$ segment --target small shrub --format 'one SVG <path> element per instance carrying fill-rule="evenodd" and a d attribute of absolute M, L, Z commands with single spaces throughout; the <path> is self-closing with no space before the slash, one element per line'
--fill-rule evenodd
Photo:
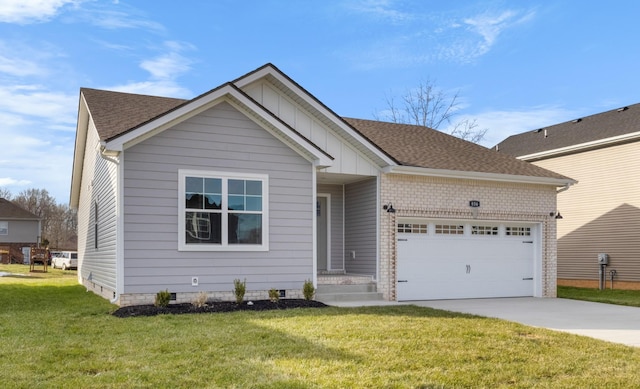
<path fill-rule="evenodd" d="M 202 291 L 197 295 L 192 302 L 192 305 L 198 308 L 205 306 L 208 300 L 208 297 L 206 292 Z"/>
<path fill-rule="evenodd" d="M 313 297 L 315 292 L 315 288 L 312 281 L 310 280 L 306 280 L 303 286 L 303 291 L 304 299 L 307 300 L 312 300 Z"/>
<path fill-rule="evenodd" d="M 280 295 L 279 291 L 277 289 L 273 288 L 268 291 L 270 301 L 275 303 L 279 301 Z"/>
<path fill-rule="evenodd" d="M 158 307 L 166 307 L 169 305 L 171 298 L 171 293 L 167 290 L 163 290 L 165 291 L 161 291 L 156 294 L 155 301 L 154 305 Z"/>
<path fill-rule="evenodd" d="M 240 279 L 235 279 L 234 282 L 234 293 L 236 301 L 237 304 L 241 304 L 244 298 L 244 297 L 246 290 L 246 278 L 244 281 L 240 281 Z"/>

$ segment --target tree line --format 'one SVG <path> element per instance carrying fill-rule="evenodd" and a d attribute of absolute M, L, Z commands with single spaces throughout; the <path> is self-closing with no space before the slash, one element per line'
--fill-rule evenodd
<path fill-rule="evenodd" d="M 41 244 L 48 247 L 52 250 L 77 250 L 77 213 L 66 204 L 58 204 L 54 198 L 50 195 L 46 189 L 27 189 L 14 196 L 7 188 L 0 188 L 0 197 L 10 201 L 40 218 L 42 231 Z"/>

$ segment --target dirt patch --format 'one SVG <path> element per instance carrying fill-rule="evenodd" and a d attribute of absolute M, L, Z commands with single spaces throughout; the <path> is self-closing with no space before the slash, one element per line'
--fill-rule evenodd
<path fill-rule="evenodd" d="M 153 305 L 142 305 L 122 307 L 113 312 L 113 315 L 120 318 L 142 316 L 153 316 L 163 314 L 188 314 L 229 312 L 240 311 L 254 311 L 277 310 L 300 308 L 318 308 L 327 307 L 327 305 L 319 301 L 299 299 L 283 299 L 276 302 L 265 300 L 260 300 L 238 304 L 234 302 L 210 302 L 201 307 L 197 307 L 190 303 L 171 304 L 167 307 L 157 307 Z"/>

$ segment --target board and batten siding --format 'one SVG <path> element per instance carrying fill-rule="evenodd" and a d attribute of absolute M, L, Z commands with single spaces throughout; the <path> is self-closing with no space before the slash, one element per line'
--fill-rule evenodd
<path fill-rule="evenodd" d="M 377 276 L 377 179 L 373 178 L 345 185 L 345 265 L 347 273 Z M 355 251 L 355 259 L 351 255 L 351 251 Z"/>
<path fill-rule="evenodd" d="M 124 157 L 124 293 L 155 293 L 166 288 L 172 292 L 232 291 L 234 279 L 246 279 L 248 290 L 301 289 L 304 281 L 313 277 L 313 200 L 312 164 L 303 158 L 229 104 L 222 103 L 126 150 Z M 269 251 L 248 252 L 200 251 L 178 251 L 178 218 L 184 216 L 178 214 L 178 169 L 241 173 L 267 174 L 269 179 Z M 190 283 L 193 276 L 199 277 L 199 284 L 196 288 Z"/>
<path fill-rule="evenodd" d="M 330 270 L 344 270 L 344 202 L 343 185 L 326 185 L 319 184 L 317 187 L 317 193 L 329 194 L 331 206 L 330 213 L 331 217 L 330 234 L 331 236 Z"/>
<path fill-rule="evenodd" d="M 570 177 L 578 181 L 576 185 L 558 195 L 558 207 L 563 217 L 558 223 L 558 279 L 597 280 L 599 268 L 597 261 L 597 253 L 607 253 L 611 256 L 609 269 L 615 269 L 617 273 L 615 280 L 640 282 L 640 240 L 637 235 L 640 230 L 640 181 L 637 177 L 640 170 L 640 141 L 533 162 L 534 164 Z"/>
<path fill-rule="evenodd" d="M 89 122 L 83 166 L 78 213 L 78 244 L 79 278 L 81 282 L 98 293 L 112 298 L 117 286 L 116 274 L 117 214 L 116 200 L 117 186 L 117 165 L 101 157 L 99 151 L 99 142 L 97 133 L 93 123 Z M 96 249 L 95 222 L 95 203 L 98 207 L 98 240 Z"/>
<path fill-rule="evenodd" d="M 362 156 L 352 145 L 347 143 L 337 134 L 316 118 L 312 116 L 298 104 L 265 81 L 259 81 L 244 88 L 245 92 L 268 109 L 275 115 L 334 158 L 333 165 L 322 171 L 329 173 L 337 173 L 376 176 L 379 170 L 377 166 Z"/>

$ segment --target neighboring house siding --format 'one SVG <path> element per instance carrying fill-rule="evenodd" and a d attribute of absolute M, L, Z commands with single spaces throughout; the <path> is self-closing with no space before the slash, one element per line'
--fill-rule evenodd
<path fill-rule="evenodd" d="M 376 276 L 377 268 L 377 230 L 376 226 L 377 210 L 377 180 L 373 178 L 346 185 L 345 190 L 345 211 L 346 215 L 345 222 L 345 266 L 348 273 L 369 275 Z M 355 251 L 355 258 L 351 257 L 351 251 Z"/>
<path fill-rule="evenodd" d="M 478 220 L 518 221 L 539 224 L 541 246 L 537 249 L 541 259 L 542 273 L 544 277 L 541 281 L 541 293 L 543 297 L 556 297 L 556 220 L 549 215 L 556 207 L 556 188 L 551 186 L 455 179 L 439 178 L 392 174 L 386 174 L 381 177 L 380 197 L 384 203 L 391 202 L 397 212 L 393 213 L 382 212 L 380 219 L 380 274 L 378 284 L 378 291 L 384 293 L 385 299 L 396 300 L 395 292 L 397 283 L 396 270 L 396 221 L 398 217 L 412 217 L 430 219 L 435 218 L 473 220 L 473 214 L 469 206 L 469 200 L 479 200 L 482 207 L 478 208 Z"/>
<path fill-rule="evenodd" d="M 579 183 L 558 195 L 558 207 L 564 219 L 558 221 L 558 279 L 597 281 L 599 268 L 597 261 L 597 253 L 608 253 L 610 257 L 610 265 L 607 270 L 616 269 L 615 281 L 640 281 L 640 241 L 637 236 L 640 229 L 640 182 L 637 178 L 640 170 L 640 142 L 630 143 L 533 162 L 537 165 L 576 179 Z M 598 286 L 595 281 L 588 286 Z"/>
<path fill-rule="evenodd" d="M 203 291 L 216 292 L 228 292 L 233 290 L 233 279 L 247 279 L 247 290 L 290 289 L 301 289 L 303 282 L 313 276 L 313 199 L 312 165 L 230 105 L 223 103 L 125 150 L 124 159 L 124 294 L 153 293 L 166 289 L 172 292 L 182 293 Z M 184 216 L 178 214 L 178 169 L 267 174 L 269 178 L 269 252 L 178 251 L 178 218 Z M 199 277 L 199 284 L 196 288 L 190 284 L 193 276 Z"/>
<path fill-rule="evenodd" d="M 308 112 L 268 83 L 264 82 L 259 82 L 245 87 L 245 92 L 260 103 L 286 123 L 334 158 L 333 165 L 323 170 L 322 172 L 367 175 L 376 176 L 379 168 L 365 158 L 351 145 L 344 142 L 324 124 L 312 116 Z"/>
<path fill-rule="evenodd" d="M 8 235 L 0 235 L 0 243 L 25 242 L 37 242 L 40 236 L 39 225 L 39 221 L 35 220 L 9 220 L 0 218 L 0 220 L 8 223 Z"/>
<path fill-rule="evenodd" d="M 113 298 L 113 294 L 116 290 L 116 248 L 117 238 L 116 233 L 117 215 L 116 204 L 117 182 L 117 167 L 115 163 L 107 161 L 100 156 L 99 149 L 99 142 L 95 128 L 91 122 L 88 131 L 83 165 L 82 182 L 78 212 L 78 243 L 79 277 L 84 284 L 101 294 Z M 95 222 L 95 205 L 97 201 L 98 207 L 98 240 L 96 249 Z"/>
<path fill-rule="evenodd" d="M 330 270 L 344 270 L 344 263 L 345 259 L 344 248 L 344 189 L 343 185 L 317 185 L 317 193 L 330 194 L 331 202 L 331 224 L 330 228 L 331 240 Z"/>

